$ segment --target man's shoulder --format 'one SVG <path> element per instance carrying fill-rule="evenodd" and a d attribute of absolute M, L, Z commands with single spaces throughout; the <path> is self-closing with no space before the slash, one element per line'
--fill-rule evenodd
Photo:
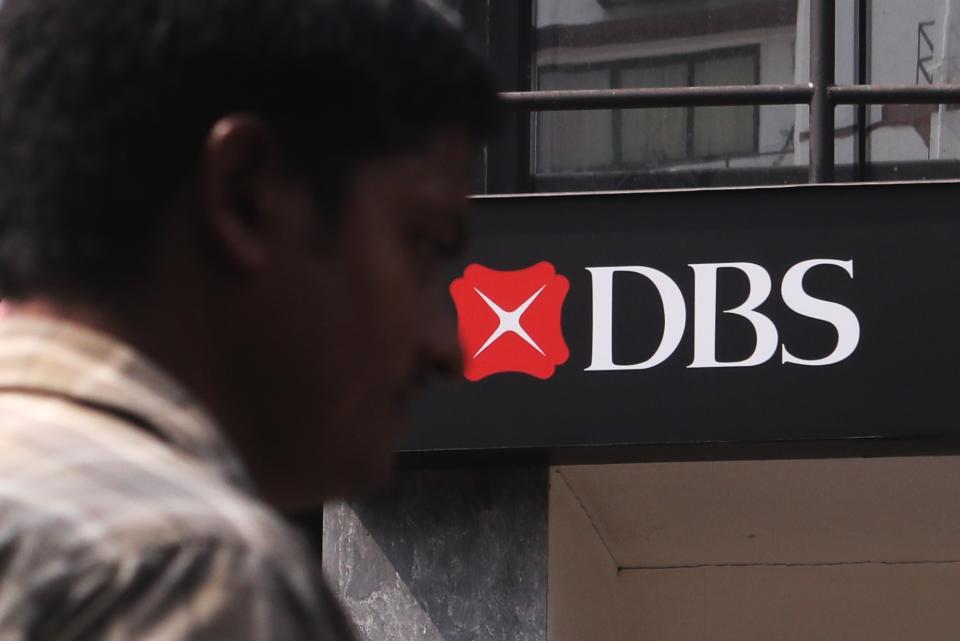
<path fill-rule="evenodd" d="M 30 630 L 40 638 L 54 638 L 93 615 L 91 638 L 151 638 L 159 625 L 170 638 L 181 638 L 179 629 L 202 630 L 210 638 L 256 639 L 351 638 L 350 630 L 321 580 L 306 544 L 276 513 L 202 461 L 117 417 L 62 399 L 0 393 L 0 637 L 7 630 Z"/>
<path fill-rule="evenodd" d="M 120 552 L 183 542 L 210 543 L 233 548 L 265 551 L 295 546 L 294 535 L 274 512 L 221 476 L 202 462 L 178 450 L 151 433 L 131 427 L 121 418 L 62 399 L 0 394 L 0 538 L 28 537 L 58 551 L 88 554 L 93 550 Z"/>

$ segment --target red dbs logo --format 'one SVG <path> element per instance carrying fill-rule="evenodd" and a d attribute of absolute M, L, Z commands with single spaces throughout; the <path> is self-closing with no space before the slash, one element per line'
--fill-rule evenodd
<path fill-rule="evenodd" d="M 553 264 L 542 262 L 526 269 L 513 271 L 496 271 L 477 264 L 470 265 L 462 277 L 451 283 L 450 291 L 457 309 L 459 325 L 459 336 L 464 359 L 464 373 L 467 380 L 476 381 L 499 372 L 520 372 L 542 379 L 553 377 L 557 366 L 567 361 L 569 352 L 562 333 L 561 322 L 562 306 L 569 289 L 569 281 L 563 276 L 557 274 Z"/>

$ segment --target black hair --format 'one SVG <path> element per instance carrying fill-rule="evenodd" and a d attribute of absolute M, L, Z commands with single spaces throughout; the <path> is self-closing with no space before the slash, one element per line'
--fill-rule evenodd
<path fill-rule="evenodd" d="M 231 113 L 256 113 L 273 127 L 290 161 L 311 178 L 325 211 L 335 211 L 352 170 L 365 158 L 413 150 L 443 125 L 463 126 L 478 138 L 488 134 L 497 120 L 497 98 L 483 58 L 468 45 L 455 16 L 422 0 L 8 0 L 0 11 L 0 293 L 16 298 L 59 288 L 107 291 L 147 270 L 161 217 L 193 169 L 205 137 L 217 120 Z"/>

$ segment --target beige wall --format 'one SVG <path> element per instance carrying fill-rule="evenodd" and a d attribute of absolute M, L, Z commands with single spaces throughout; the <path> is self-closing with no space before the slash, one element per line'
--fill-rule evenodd
<path fill-rule="evenodd" d="M 548 641 L 617 641 L 622 638 L 621 619 L 617 604 L 618 594 L 617 566 L 576 495 L 558 470 L 553 469 L 550 476 L 548 563 Z"/>
<path fill-rule="evenodd" d="M 805 641 L 956 641 L 960 632 L 960 615 L 956 606 L 960 597 L 960 565 L 953 563 L 925 565 L 909 564 L 886 565 L 882 564 L 780 567 L 759 565 L 744 567 L 711 567 L 677 570 L 643 570 L 623 572 L 619 585 L 621 622 L 630 633 L 622 639 L 669 639 L 673 641 L 747 641 L 752 640 Z"/>
<path fill-rule="evenodd" d="M 935 641 L 960 639 L 960 558 L 960 457 L 854 460 L 697 463 L 555 468 L 551 475 L 548 641 L 668 640 L 675 641 L 858 641 Z"/>

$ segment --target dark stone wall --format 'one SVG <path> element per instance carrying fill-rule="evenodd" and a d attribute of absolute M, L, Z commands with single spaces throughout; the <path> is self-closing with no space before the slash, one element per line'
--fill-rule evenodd
<path fill-rule="evenodd" d="M 401 474 L 389 492 L 368 500 L 325 506 L 323 529 L 323 565 L 329 580 L 366 641 L 546 641 L 548 469 L 507 469 L 407 471 Z"/>

